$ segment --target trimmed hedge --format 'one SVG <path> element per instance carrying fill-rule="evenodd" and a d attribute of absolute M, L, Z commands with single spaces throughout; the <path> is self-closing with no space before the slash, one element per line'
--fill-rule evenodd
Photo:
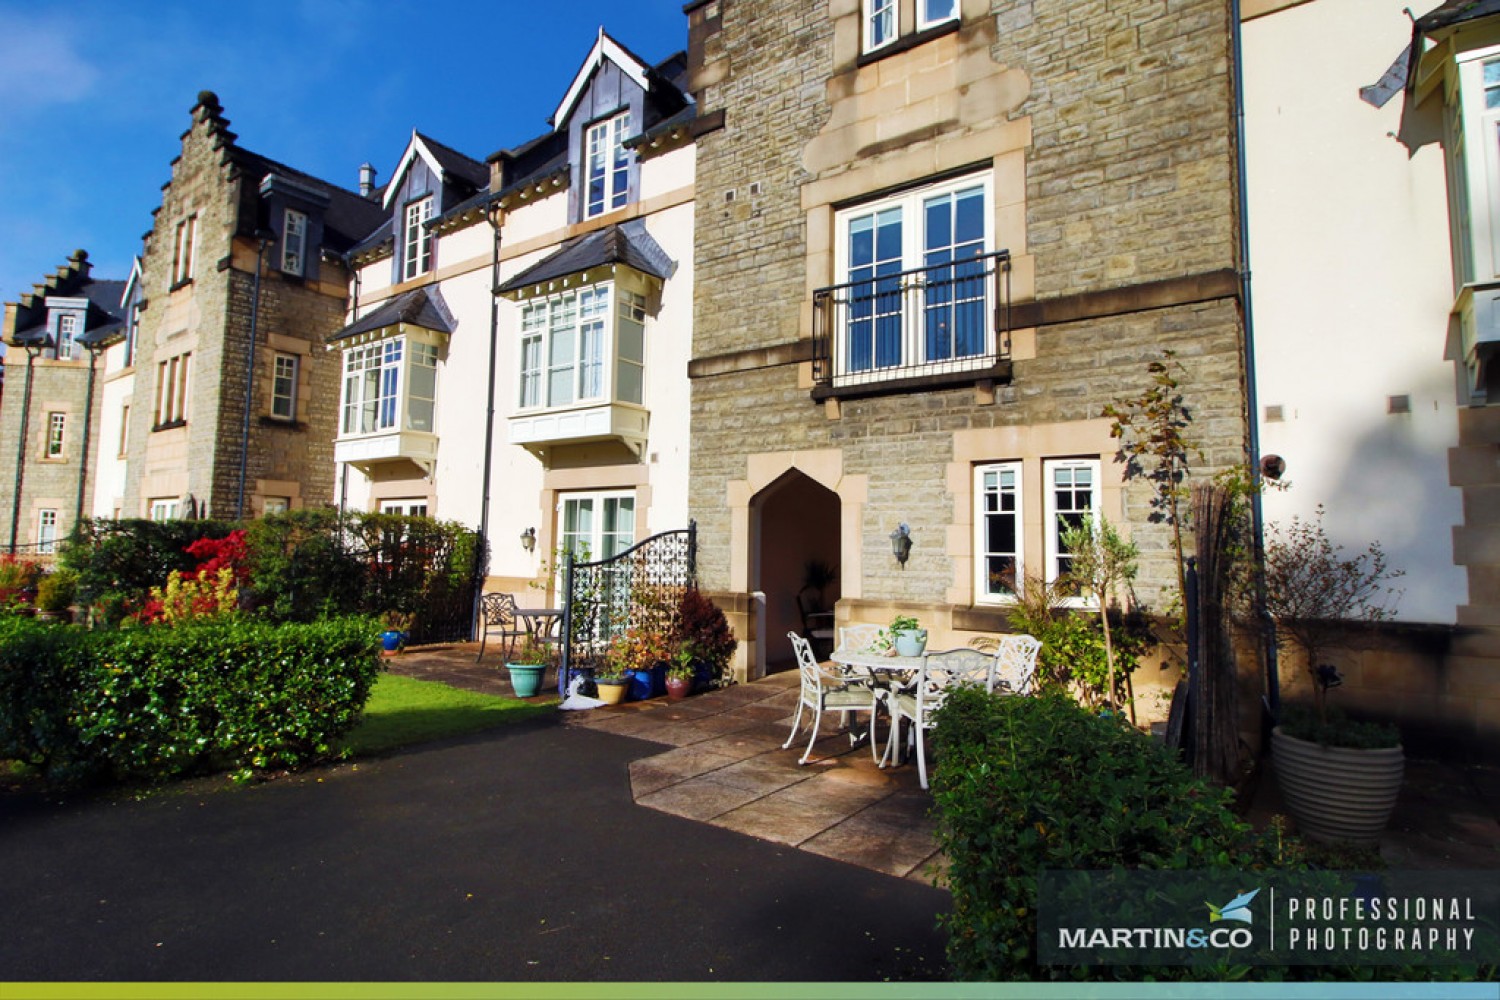
<path fill-rule="evenodd" d="M 17 618 L 0 618 L 0 756 L 36 764 L 53 784 L 69 784 L 89 778 L 157 780 L 212 768 L 248 769 L 300 766 L 328 754 L 331 742 L 356 724 L 380 669 L 378 624 L 367 618 L 343 618 L 308 624 L 277 625 L 236 617 L 159 627 L 94 632 Z"/>
<path fill-rule="evenodd" d="M 1059 693 L 1030 698 L 991 697 L 978 689 L 954 691 L 939 710 L 934 732 L 936 763 L 932 785 L 939 826 L 939 843 L 948 858 L 953 910 L 942 919 L 949 932 L 948 956 L 956 979 L 1011 980 L 1078 976 L 1078 971 L 1036 964 L 1037 875 L 1044 870 L 1155 869 L 1262 869 L 1281 861 L 1276 843 L 1239 819 L 1232 810 L 1232 793 L 1194 778 L 1167 749 L 1122 722 L 1088 713 Z M 1200 969 L 1150 969 L 1154 978 L 1199 978 L 1213 973 Z M 1121 968 L 1105 973 L 1131 978 L 1146 971 Z"/>

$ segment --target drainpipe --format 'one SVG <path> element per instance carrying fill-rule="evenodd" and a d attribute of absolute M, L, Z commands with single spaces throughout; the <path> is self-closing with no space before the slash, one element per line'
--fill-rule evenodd
<path fill-rule="evenodd" d="M 1259 424 L 1259 411 L 1250 262 L 1249 223 L 1244 96 L 1242 21 L 1240 0 L 1230 0 L 1234 108 L 1237 149 L 1236 171 L 1239 274 L 1244 336 L 1244 354 L 1246 370 L 1246 404 L 1248 411 L 1247 449 L 1251 489 L 1250 498 L 1254 577 L 1254 613 L 1261 626 L 1264 657 L 1266 707 L 1273 718 L 1279 717 L 1280 701 L 1278 659 L 1275 628 L 1268 613 L 1264 568 L 1265 550 Z"/>
<path fill-rule="evenodd" d="M 89 352 L 89 369 L 87 381 L 86 400 L 81 449 L 81 458 L 73 530 L 77 531 L 82 522 L 87 474 L 89 466 L 89 451 L 91 436 L 92 410 L 96 383 L 96 369 L 98 357 L 104 345 L 88 344 L 87 348 Z"/>
<path fill-rule="evenodd" d="M 491 280 L 491 309 L 489 343 L 489 355 L 483 472 L 482 477 L 482 501 L 479 532 L 479 551 L 485 555 L 487 572 L 489 526 L 492 474 L 494 429 L 496 404 L 495 395 L 498 343 L 498 305 L 501 243 L 502 237 L 498 208 L 491 206 L 485 215 L 493 230 Z M 472 620 L 477 628 L 481 595 L 483 589 L 482 585 L 475 588 Z"/>
<path fill-rule="evenodd" d="M 50 344 L 45 340 L 40 344 L 25 344 L 27 355 L 27 371 L 23 397 L 14 499 L 10 535 L 9 554 L 14 556 L 16 552 L 19 521 L 23 484 L 31 399 L 33 386 L 34 363 L 39 353 Z"/>
<path fill-rule="evenodd" d="M 246 382 L 242 428 L 242 444 L 239 464 L 236 512 L 236 521 L 243 520 L 244 516 L 246 482 L 255 367 L 255 360 L 258 324 L 258 311 L 263 265 L 264 252 L 274 239 L 273 235 L 261 231 L 256 233 L 255 238 L 258 242 L 256 265 L 253 281 L 246 369 Z"/>

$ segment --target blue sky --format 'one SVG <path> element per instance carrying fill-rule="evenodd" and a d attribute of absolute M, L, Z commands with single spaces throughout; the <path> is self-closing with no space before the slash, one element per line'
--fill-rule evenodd
<path fill-rule="evenodd" d="M 158 204 L 199 90 L 216 91 L 241 145 L 343 186 L 357 188 L 358 165 L 368 160 L 386 180 L 414 127 L 478 159 L 540 134 L 602 26 L 640 57 L 653 63 L 687 46 L 682 0 L 582 1 L 538 6 L 513 0 L 400 3 L 393 0 L 268 0 L 229 4 L 213 0 L 75 0 L 68 2 L 0 0 L 0 233 L 0 300 L 14 301 L 76 248 L 88 249 L 97 277 L 124 278 Z"/>

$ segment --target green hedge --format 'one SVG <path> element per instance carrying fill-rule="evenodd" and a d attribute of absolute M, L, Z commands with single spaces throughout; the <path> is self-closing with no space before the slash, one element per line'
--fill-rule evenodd
<path fill-rule="evenodd" d="M 943 920 L 949 932 L 948 953 L 955 977 L 964 980 L 1024 980 L 1081 975 L 1077 970 L 1039 966 L 1035 958 L 1037 877 L 1042 870 L 1157 869 L 1259 869 L 1278 862 L 1276 844 L 1235 817 L 1231 793 L 1194 779 L 1167 749 L 1123 723 L 1088 713 L 1060 694 L 1029 698 L 995 697 L 967 688 L 951 695 L 938 712 L 934 737 L 937 759 L 932 783 L 941 846 L 948 859 L 953 909 Z M 1213 970 L 1173 969 L 1133 970 L 1121 968 L 1104 973 L 1130 978 L 1149 973 L 1153 978 L 1199 978 Z"/>
<path fill-rule="evenodd" d="M 94 631 L 38 623 L 26 618 L 0 618 L 0 756 L 37 765 L 54 784 L 69 784 L 86 778 L 161 779 L 209 768 L 267 768 L 302 765 L 328 753 L 331 742 L 356 724 L 381 666 L 377 623 L 365 618 L 343 618 L 308 624 L 277 625 L 241 618 L 226 618 L 173 626 Z"/>

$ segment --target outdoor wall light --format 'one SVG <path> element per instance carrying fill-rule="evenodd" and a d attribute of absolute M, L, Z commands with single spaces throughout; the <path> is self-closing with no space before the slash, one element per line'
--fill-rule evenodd
<path fill-rule="evenodd" d="M 912 545 L 909 526 L 903 521 L 890 535 L 892 552 L 898 563 L 904 568 L 909 557 Z"/>
<path fill-rule="evenodd" d="M 536 543 L 536 531 L 534 527 L 529 527 L 520 534 L 520 541 L 523 548 L 526 552 L 530 553 L 534 550 Z"/>

